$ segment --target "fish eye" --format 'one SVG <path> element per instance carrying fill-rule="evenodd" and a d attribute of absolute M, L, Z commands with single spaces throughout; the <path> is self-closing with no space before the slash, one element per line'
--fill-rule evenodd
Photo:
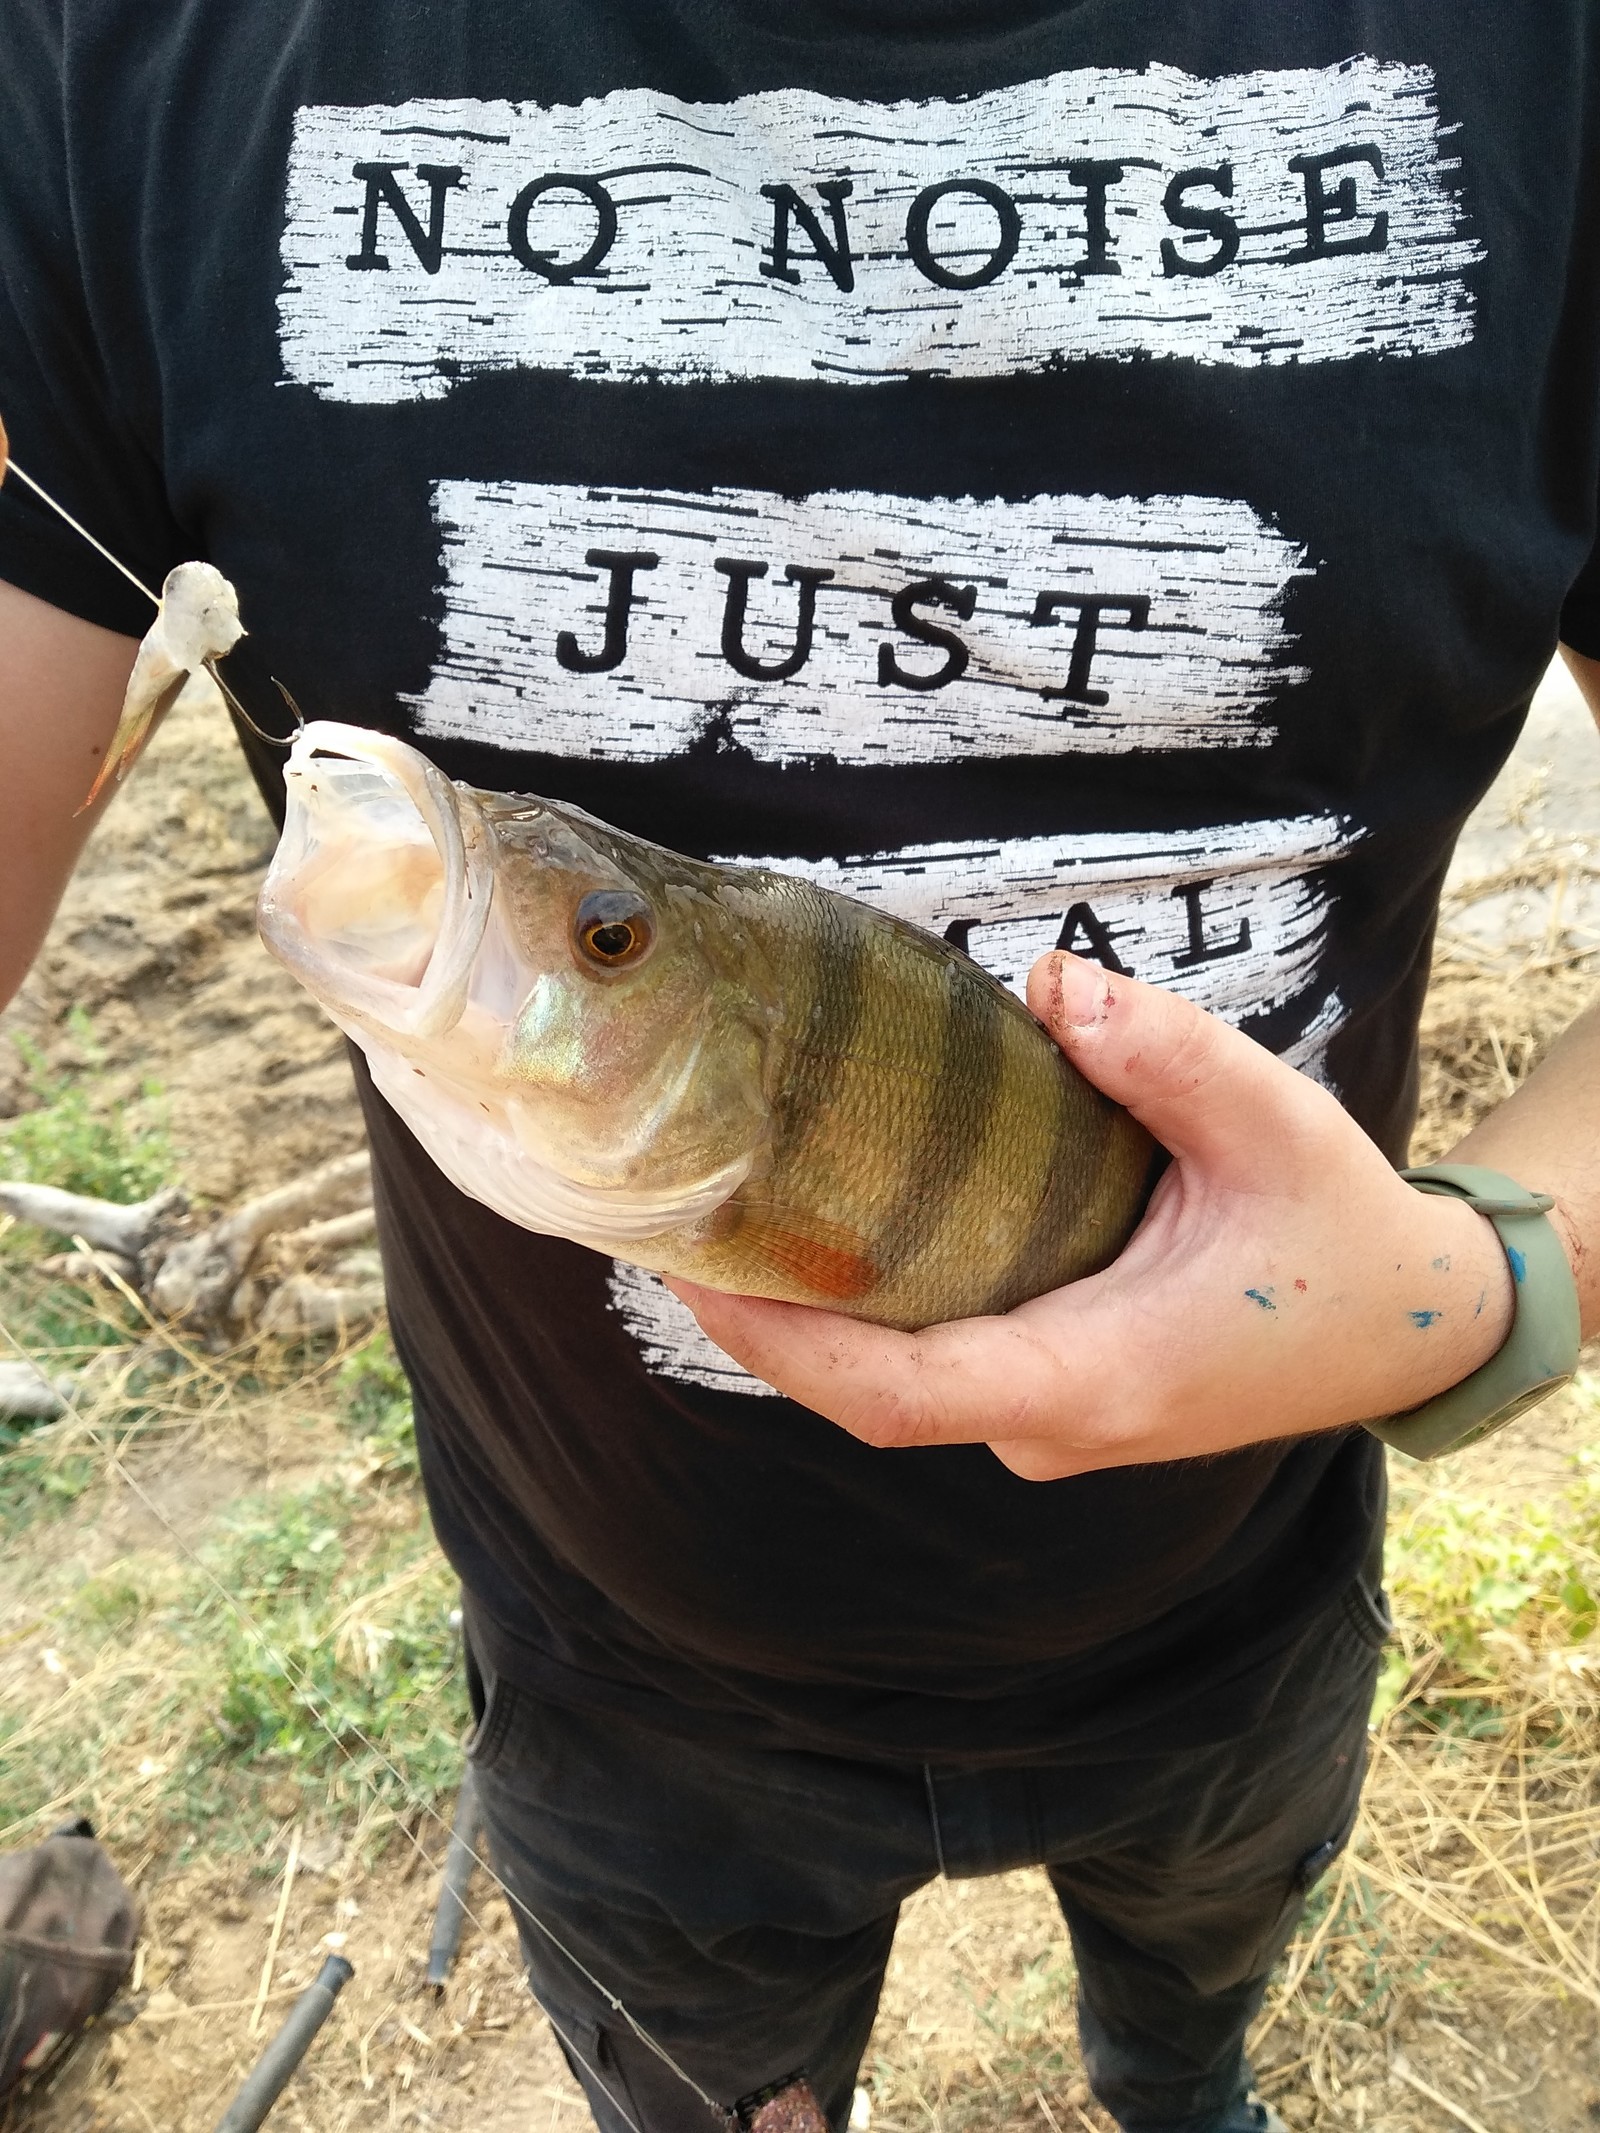
<path fill-rule="evenodd" d="M 605 890 L 588 893 L 579 904 L 574 918 L 574 937 L 579 951 L 586 960 L 603 968 L 618 968 L 639 961 L 654 942 L 654 926 L 649 906 L 643 898 L 631 890 Z"/>

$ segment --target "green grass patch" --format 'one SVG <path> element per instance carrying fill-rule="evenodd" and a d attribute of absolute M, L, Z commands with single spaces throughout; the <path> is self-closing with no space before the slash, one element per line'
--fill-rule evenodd
<path fill-rule="evenodd" d="M 69 1800 L 91 1813 L 127 1821 L 136 1797 L 142 1832 L 246 1847 L 260 1830 L 264 1787 L 281 1799 L 286 1782 L 320 1820 L 347 1819 L 379 1806 L 399 1813 L 449 1794 L 459 1781 L 467 1707 L 452 1613 L 458 1590 L 434 1543 L 404 1457 L 387 1457 L 370 1430 L 359 1440 L 368 1454 L 342 1477 L 236 1504 L 193 1560 L 149 1553 L 127 1556 L 85 1582 L 50 1624 L 64 1686 L 56 1712 L 0 1720 L 0 1826 L 37 1814 L 42 1802 Z"/>
<path fill-rule="evenodd" d="M 105 1112 L 91 1103 L 92 1080 L 108 1063 L 87 1016 L 80 1008 L 68 1018 L 78 1063 L 67 1069 L 52 1069 L 37 1046 L 21 1034 L 11 1039 L 24 1063 L 33 1107 L 0 1126 L 0 1173 L 12 1179 L 51 1185 L 70 1192 L 126 1203 L 144 1198 L 170 1180 L 173 1160 L 171 1146 L 159 1118 L 160 1088 L 147 1080 L 139 1093 L 151 1122 L 134 1130 L 119 1111 Z"/>
<path fill-rule="evenodd" d="M 349 1806 L 375 1795 L 398 1808 L 417 1793 L 429 1800 L 460 1777 L 460 1733 L 465 1717 L 457 1636 L 449 1621 L 457 1589 L 423 1522 L 420 1502 L 399 1530 L 367 1532 L 346 1485 L 334 1485 L 262 1502 L 240 1515 L 205 1554 L 216 1582 L 195 1580 L 185 1595 L 185 1624 L 219 1658 L 203 1751 L 237 1764 L 273 1762 L 324 1797 L 330 1789 Z"/>
<path fill-rule="evenodd" d="M 68 1020 L 78 1063 L 54 1070 L 31 1040 L 18 1035 L 11 1039 L 25 1063 L 34 1107 L 0 1126 L 0 1176 L 127 1204 L 145 1197 L 170 1180 L 174 1156 L 159 1117 L 159 1091 L 153 1082 L 143 1086 L 150 1123 L 135 1129 L 121 1112 L 96 1110 L 89 1094 L 106 1057 L 81 1009 Z M 45 1366 L 67 1369 L 87 1351 L 123 1342 L 137 1329 L 137 1315 L 109 1289 L 92 1294 L 77 1284 L 44 1279 L 35 1272 L 36 1262 L 66 1244 L 26 1225 L 0 1222 L 0 1325 L 10 1340 Z M 14 1428 L 0 1424 L 0 1453 L 21 1434 Z"/>
<path fill-rule="evenodd" d="M 173 1154 L 160 1118 L 159 1087 L 147 1081 L 140 1092 L 147 1123 L 134 1128 L 121 1111 L 96 1109 L 90 1094 L 107 1058 L 85 1013 L 78 1009 L 68 1020 L 76 1060 L 70 1067 L 52 1068 L 36 1045 L 21 1035 L 11 1039 L 24 1062 L 33 1108 L 0 1125 L 0 1176 L 126 1204 L 146 1197 L 171 1179 Z M 0 1220 L 0 1354 L 25 1353 L 50 1377 L 72 1373 L 97 1352 L 124 1345 L 143 1330 L 135 1308 L 109 1288 L 92 1289 L 40 1275 L 37 1262 L 67 1245 L 33 1228 Z M 93 1460 L 76 1452 L 62 1457 L 33 1446 L 36 1423 L 0 1419 L 0 1531 L 11 1538 L 23 1524 L 75 1502 L 97 1471 Z M 130 1391 L 147 1391 L 151 1405 L 161 1399 L 162 1364 L 154 1360 Z M 119 1427 L 129 1426 L 151 1407 L 133 1403 L 119 1414 Z"/>
<path fill-rule="evenodd" d="M 1588 1644 L 1600 1623 L 1600 1447 L 1577 1452 L 1578 1478 L 1550 1499 L 1507 1504 L 1408 1475 L 1396 1489 L 1387 1559 L 1387 1578 L 1401 1636 L 1387 1656 L 1374 1715 L 1379 1722 L 1397 1706 L 1423 1655 L 1431 1659 L 1436 1696 L 1407 1706 L 1406 1719 L 1479 1739 L 1499 1729 L 1502 1684 L 1518 1650 L 1528 1654 L 1570 1651 Z M 1600 1416 L 1600 1380 L 1581 1374 L 1570 1394 L 1593 1416 Z M 1462 1477 L 1470 1483 L 1471 1463 L 1463 1462 Z"/>
<path fill-rule="evenodd" d="M 365 1449 L 386 1471 L 415 1476 L 418 1469 L 410 1390 L 386 1327 L 380 1327 L 353 1349 L 340 1367 L 337 1383 L 346 1425 L 361 1438 Z"/>

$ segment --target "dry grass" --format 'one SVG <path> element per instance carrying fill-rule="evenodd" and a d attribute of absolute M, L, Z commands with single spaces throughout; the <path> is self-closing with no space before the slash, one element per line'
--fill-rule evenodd
<path fill-rule="evenodd" d="M 1573 1480 L 1554 1502 L 1536 1505 L 1499 1486 L 1465 1454 L 1424 1476 L 1397 1465 L 1390 1561 L 1399 1632 L 1380 1698 L 1371 1772 L 1357 1837 L 1317 1901 L 1257 2038 L 1257 2052 L 1282 2070 L 1264 2083 L 1293 2125 L 1441 2124 L 1451 2115 L 1426 2090 L 1456 2101 L 1456 2123 L 1574 2128 L 1592 2123 L 1600 2004 L 1600 1649 L 1592 1595 L 1600 1588 L 1600 1496 L 1586 1449 L 1600 1434 L 1600 1388 L 1591 1380 L 1566 1397 L 1564 1419 L 1546 1420 L 1572 1447 Z"/>
<path fill-rule="evenodd" d="M 1566 1469 L 1566 1484 L 1548 1503 L 1532 1504 L 1462 1457 L 1429 1471 L 1398 1467 L 1391 1572 L 1399 1630 L 1380 1699 L 1362 1820 L 1348 1852 L 1319 1890 L 1252 2040 L 1261 2088 L 1294 2129 L 1384 2128 L 1384 2133 L 1432 2133 L 1454 2125 L 1491 2133 L 1579 2133 L 1600 2118 L 1600 1642 L 1592 1599 L 1600 1590 L 1600 1467 L 1583 1453 L 1600 1440 L 1600 1385 L 1590 1381 L 1546 1425 L 1545 1462 Z M 908 1907 L 870 2065 L 878 2133 L 1002 2133 L 1017 2126 L 1111 2133 L 1083 2084 L 1073 2031 L 1071 1957 L 1043 1875 L 1023 1873 L 996 1884 L 937 1884 Z"/>
<path fill-rule="evenodd" d="M 1577 869 L 1571 859 L 1551 856 L 1463 886 L 1445 902 L 1421 1030 L 1422 1060 L 1418 1129 L 1413 1144 L 1413 1161 L 1433 1162 L 1523 1080 L 1557 1036 L 1600 995 L 1600 961 L 1593 940 L 1576 936 L 1563 922 Z M 1540 940 L 1496 949 L 1477 938 L 1470 924 L 1473 908 L 1518 893 L 1539 898 L 1544 922 Z M 1595 879 L 1600 870 L 1584 868 L 1581 873 Z"/>
<path fill-rule="evenodd" d="M 438 1854 L 440 1779 L 461 1719 L 458 1684 L 423 1708 L 393 1701 L 395 1645 L 449 1598 L 437 1561 L 416 1536 L 416 1498 L 387 1438 L 352 1423 L 337 1356 L 313 1364 L 267 1349 L 209 1357 L 132 1320 L 109 1300 L 85 1337 L 110 1340 L 82 1411 L 31 1441 L 28 1483 L 64 1504 L 0 1555 L 0 1697 L 18 1720 L 4 1751 L 13 1841 L 86 1804 L 143 1884 L 151 1930 L 132 2021 L 77 2058 L 28 2109 L 35 2133 L 203 2133 L 249 2064 L 248 2024 L 292 1832 L 333 1865 L 295 1878 L 273 1980 L 282 1995 L 314 1972 L 330 1933 L 343 1935 L 359 1976 L 280 2115 L 284 2127 L 582 2128 L 576 2093 L 522 1995 L 504 1910 L 479 1886 L 483 1923 L 443 2004 L 417 1996 L 433 1886 L 415 1847 Z M 1600 2119 L 1600 1393 L 1589 1383 L 1498 1444 L 1421 1471 L 1398 1461 L 1391 1569 L 1400 1631 L 1383 1691 L 1364 1817 L 1350 1850 L 1318 1894 L 1255 2037 L 1262 2086 L 1294 2129 L 1383 2128 L 1385 2133 L 1578 2133 Z M 873 2122 L 884 2133 L 1106 2133 L 1081 2079 L 1072 2027 L 1070 1954 L 1041 1875 L 930 1887 L 907 1908 L 868 2065 Z M 1473 899 L 1529 880 L 1476 886 L 1446 915 L 1426 1018 L 1420 1160 L 1436 1156 L 1515 1083 L 1595 992 L 1590 951 L 1554 918 L 1533 953 L 1487 956 L 1462 922 Z M 274 1662 L 220 1612 L 186 1635 L 183 1616 L 206 1598 L 189 1552 L 218 1545 L 254 1497 L 290 1544 L 301 1505 L 326 1501 L 343 1559 L 337 1577 L 305 1582 L 303 1619 L 254 1596 L 273 1650 L 366 1713 L 407 1780 L 402 1794 L 350 1749 L 319 1765 L 307 1744 L 321 1721 L 302 1698 L 299 1744 L 219 1745 L 217 1710 L 237 1675 L 275 1723 L 296 1708 L 260 1680 Z"/>

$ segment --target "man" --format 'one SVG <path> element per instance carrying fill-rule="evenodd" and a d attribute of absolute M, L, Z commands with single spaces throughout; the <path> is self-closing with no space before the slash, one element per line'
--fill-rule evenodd
<path fill-rule="evenodd" d="M 18 457 L 148 581 L 196 553 L 237 582 L 252 639 L 233 664 L 258 718 L 280 676 L 306 710 L 412 734 L 453 776 L 561 797 L 681 849 L 784 864 L 920 919 L 1017 984 L 1087 1077 L 1134 1110 L 1175 1155 L 1140 1233 L 1106 1274 L 1000 1319 L 906 1335 L 660 1283 L 502 1222 L 449 1188 L 365 1084 L 391 1300 L 437 1530 L 466 1587 L 479 1720 L 473 1746 L 499 1871 L 524 1907 L 528 1962 L 604 2127 L 702 2128 L 800 2066 L 842 2125 L 901 1897 L 931 1876 L 1046 1864 L 1077 1948 L 1086 2064 L 1098 2097 L 1137 2133 L 1246 2133 L 1270 2118 L 1249 2096 L 1242 2038 L 1306 1891 L 1349 1834 L 1379 1644 L 1382 1447 L 1361 1421 L 1421 1445 L 1495 1422 L 1534 1387 L 1538 1324 L 1600 1321 L 1594 1017 L 1457 1154 L 1513 1181 L 1465 1201 L 1400 1180 L 1432 919 L 1453 833 L 1506 754 L 1559 627 L 1600 704 L 1597 67 L 1586 0 L 1144 4 L 1146 0 L 459 0 L 23 3 L 3 90 L 0 395 Z M 10 486 L 0 497 L 0 698 L 13 829 L 0 858 L 7 978 L 21 977 L 80 843 L 74 810 L 105 747 L 145 605 Z"/>

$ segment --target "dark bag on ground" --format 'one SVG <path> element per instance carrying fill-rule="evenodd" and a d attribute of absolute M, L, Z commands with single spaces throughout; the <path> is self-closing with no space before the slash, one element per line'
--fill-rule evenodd
<path fill-rule="evenodd" d="M 129 1970 L 139 1929 L 138 1907 L 88 1821 L 80 1819 L 27 1851 L 0 1855 L 0 2099 L 24 2077 L 40 2070 L 64 2043 L 107 2006 Z"/>

